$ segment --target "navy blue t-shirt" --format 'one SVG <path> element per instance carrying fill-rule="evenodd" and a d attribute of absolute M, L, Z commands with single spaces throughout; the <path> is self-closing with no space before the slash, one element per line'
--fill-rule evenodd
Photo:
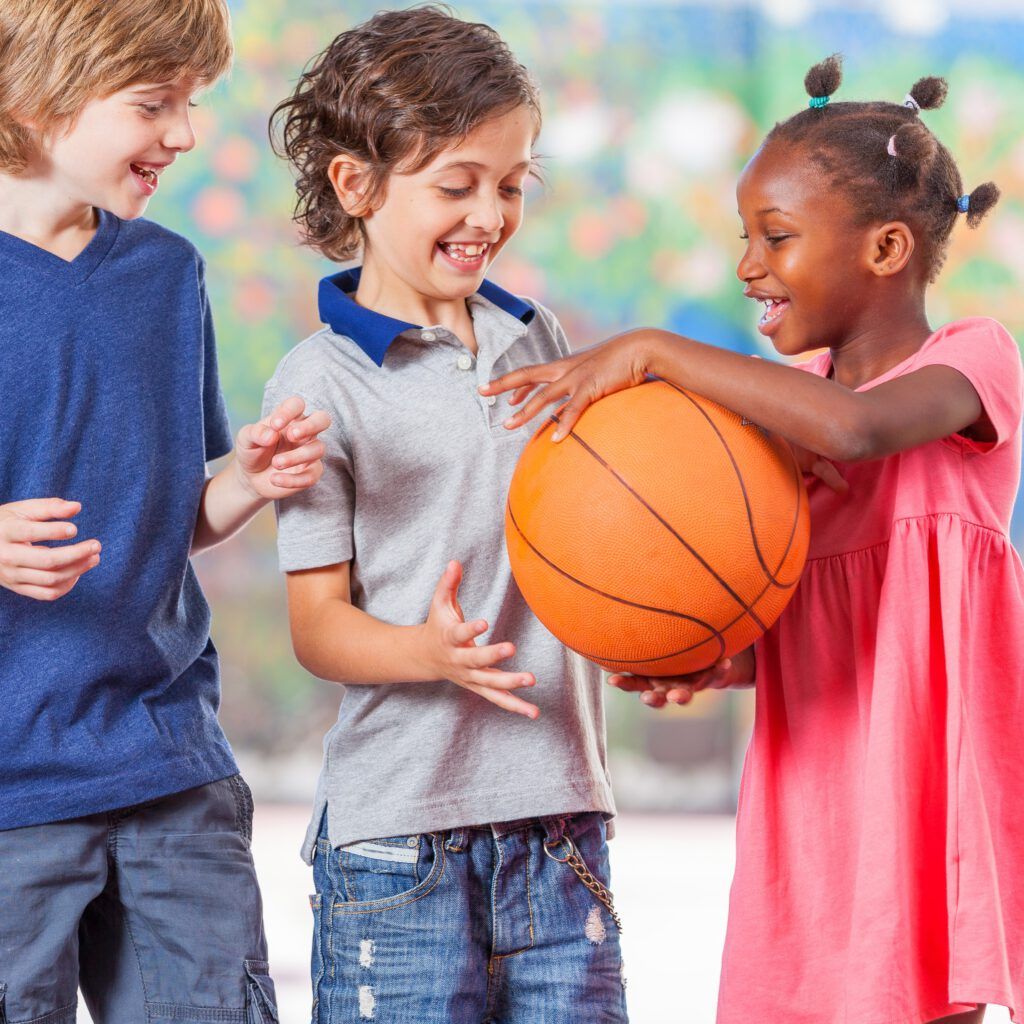
<path fill-rule="evenodd" d="M 217 721 L 219 680 L 217 654 L 209 636 L 210 612 L 188 558 L 208 461 L 232 450 L 231 433 L 218 383 L 213 333 L 201 258 L 189 242 L 149 221 L 123 221 L 105 212 L 89 246 L 71 263 L 0 231 L 0 444 L 0 503 L 53 496 L 81 502 L 76 542 L 95 537 L 103 544 L 100 565 L 85 574 L 67 595 L 49 603 L 0 589 L 0 829 L 64 819 L 126 806 L 196 786 L 236 772 L 231 751 Z"/>

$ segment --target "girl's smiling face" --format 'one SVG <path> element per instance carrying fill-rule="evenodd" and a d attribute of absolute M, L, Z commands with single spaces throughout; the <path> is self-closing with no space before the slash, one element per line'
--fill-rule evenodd
<path fill-rule="evenodd" d="M 781 354 L 792 355 L 823 347 L 839 348 L 858 328 L 869 308 L 868 286 L 878 279 L 868 262 L 871 228 L 857 225 L 849 204 L 804 152 L 770 144 L 756 152 L 739 179 L 737 197 L 746 248 L 737 268 L 737 275 L 745 284 L 744 294 L 766 304 L 757 328 Z"/>

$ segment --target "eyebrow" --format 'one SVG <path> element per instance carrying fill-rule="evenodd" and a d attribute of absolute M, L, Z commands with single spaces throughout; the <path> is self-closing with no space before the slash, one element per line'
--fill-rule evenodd
<path fill-rule="evenodd" d="M 439 168 L 434 174 L 441 174 L 456 169 L 478 170 L 487 169 L 485 165 L 474 161 L 456 161 Z M 526 168 L 530 166 L 530 161 L 526 160 L 520 162 L 510 169 L 510 172 Z"/>
<path fill-rule="evenodd" d="M 757 215 L 762 215 L 772 213 L 778 213 L 788 215 L 788 212 L 778 207 L 769 207 L 771 208 L 766 208 L 756 211 Z"/>

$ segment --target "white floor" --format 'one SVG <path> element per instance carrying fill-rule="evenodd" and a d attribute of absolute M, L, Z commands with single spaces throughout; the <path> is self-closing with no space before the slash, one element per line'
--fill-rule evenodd
<path fill-rule="evenodd" d="M 727 897 L 733 862 L 733 819 L 719 816 L 652 816 L 624 814 L 617 819 L 617 834 L 611 846 L 616 905 L 624 922 L 623 945 L 627 971 L 630 1018 L 633 1024 L 714 1024 L 719 961 L 724 936 Z M 259 805 L 256 810 L 253 849 L 265 901 L 265 916 L 273 975 L 277 987 L 281 1024 L 308 1024 L 310 1003 L 308 970 L 311 922 L 307 896 L 311 888 L 309 871 L 296 854 L 306 824 L 304 808 L 279 805 Z M 987 1024 L 1001 1024 L 1009 1019 L 1005 1011 L 993 1009 L 987 1014 Z M 78 1020 L 90 1022 L 83 1006 Z"/>

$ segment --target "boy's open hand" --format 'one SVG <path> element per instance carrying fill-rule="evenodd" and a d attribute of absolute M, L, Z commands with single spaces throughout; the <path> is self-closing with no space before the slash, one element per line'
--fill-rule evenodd
<path fill-rule="evenodd" d="M 81 512 L 80 503 L 56 498 L 26 500 L 0 505 L 0 585 L 18 594 L 38 600 L 53 601 L 63 596 L 73 588 L 81 576 L 99 563 L 101 546 L 98 540 L 90 539 L 71 545 L 47 547 L 42 542 L 68 540 L 77 534 L 76 525 L 65 521 Z"/>
<path fill-rule="evenodd" d="M 708 669 L 687 675 L 672 677 L 651 677 L 635 675 L 615 674 L 609 677 L 609 684 L 626 692 L 636 692 L 640 694 L 640 700 L 652 708 L 663 708 L 668 702 L 680 705 L 688 704 L 696 693 L 706 689 L 742 688 L 754 683 L 755 663 L 753 648 L 748 648 L 732 657 L 724 659 Z"/>
<path fill-rule="evenodd" d="M 534 677 L 530 673 L 508 672 L 492 667 L 515 654 L 515 646 L 508 641 L 479 647 L 475 640 L 489 628 L 485 620 L 466 622 L 457 596 L 462 577 L 462 565 L 454 560 L 447 566 L 435 590 L 426 622 L 423 627 L 428 660 L 434 678 L 447 679 L 504 709 L 535 720 L 539 714 L 538 708 L 510 692 L 515 689 L 535 685 Z"/>
<path fill-rule="evenodd" d="M 284 401 L 259 423 L 242 427 L 236 439 L 236 465 L 243 486 L 254 495 L 267 500 L 277 500 L 286 498 L 313 485 L 322 475 L 325 446 L 318 435 L 330 426 L 331 420 L 326 412 L 314 411 L 306 415 L 304 402 L 299 396 L 292 396 Z"/>

